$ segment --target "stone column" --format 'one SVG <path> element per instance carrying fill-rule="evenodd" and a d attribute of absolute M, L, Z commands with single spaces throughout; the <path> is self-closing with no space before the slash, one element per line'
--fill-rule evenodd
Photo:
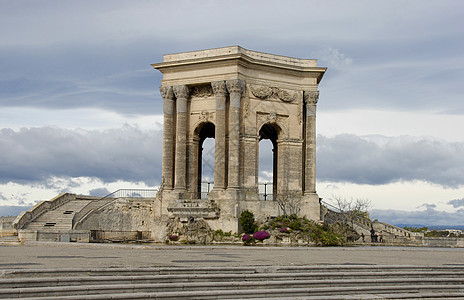
<path fill-rule="evenodd" d="M 316 193 L 316 106 L 319 96 L 319 91 L 304 91 L 304 99 L 306 106 L 306 114 L 305 127 L 306 134 L 305 138 L 306 142 L 305 157 L 305 193 Z"/>
<path fill-rule="evenodd" d="M 225 132 L 226 126 L 226 105 L 227 89 L 225 81 L 216 81 L 211 83 L 212 88 L 215 95 L 216 101 L 216 115 L 215 138 L 215 155 L 214 178 L 214 189 L 222 189 L 226 188 L 226 150 L 226 136 Z"/>
<path fill-rule="evenodd" d="M 229 122 L 229 150 L 228 154 L 229 158 L 228 173 L 228 188 L 239 188 L 240 186 L 240 138 L 240 108 L 241 96 L 245 86 L 244 81 L 238 79 L 234 80 L 230 80 L 226 81 L 227 89 L 230 95 Z"/>
<path fill-rule="evenodd" d="M 172 189 L 174 180 L 173 176 L 174 174 L 174 153 L 175 149 L 174 138 L 174 115 L 175 110 L 174 105 L 174 95 L 173 90 L 171 86 L 161 86 L 159 90 L 161 95 L 163 99 L 163 110 L 164 114 L 163 131 L 163 142 L 162 165 L 162 184 L 164 189 Z"/>
<path fill-rule="evenodd" d="M 175 165 L 175 180 L 174 189 L 179 190 L 185 190 L 186 186 L 186 167 L 187 145 L 187 100 L 189 93 L 189 88 L 185 85 L 178 85 L 173 88 L 176 98 L 177 119 L 176 132 L 176 142 Z"/>

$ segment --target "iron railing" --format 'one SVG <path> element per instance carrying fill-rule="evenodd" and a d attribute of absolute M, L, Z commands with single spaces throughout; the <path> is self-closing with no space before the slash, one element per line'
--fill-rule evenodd
<path fill-rule="evenodd" d="M 272 201 L 274 200 L 273 189 L 273 184 L 271 183 L 259 183 L 258 186 L 259 195 L 259 199 L 265 201 Z M 208 196 L 210 192 L 213 188 L 214 186 L 214 182 L 202 182 L 200 187 L 199 190 L 200 199 L 208 199 Z"/>
<path fill-rule="evenodd" d="M 155 198 L 158 191 L 157 189 L 118 189 L 118 190 L 107 195 L 101 198 L 100 200 L 107 198 Z"/>
<path fill-rule="evenodd" d="M 200 191 L 199 190 L 200 198 L 201 199 L 208 199 L 208 195 L 210 191 L 211 191 L 214 186 L 214 182 L 201 182 Z"/>
<path fill-rule="evenodd" d="M 260 183 L 258 184 L 259 200 L 268 201 L 272 201 L 274 200 L 273 187 L 273 183 Z"/>

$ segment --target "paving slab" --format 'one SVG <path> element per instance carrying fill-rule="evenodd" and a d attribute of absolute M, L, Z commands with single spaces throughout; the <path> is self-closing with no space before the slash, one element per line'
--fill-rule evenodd
<path fill-rule="evenodd" d="M 464 250 L 457 248 L 392 247 L 274 247 L 252 246 L 180 246 L 157 244 L 134 245 L 130 244 L 114 244 L 31 242 L 27 242 L 22 245 L 0 245 L 0 269 L 85 268 L 132 267 L 159 267 L 190 266 L 194 267 L 231 266 L 262 266 L 313 265 L 429 265 L 464 265 Z"/>

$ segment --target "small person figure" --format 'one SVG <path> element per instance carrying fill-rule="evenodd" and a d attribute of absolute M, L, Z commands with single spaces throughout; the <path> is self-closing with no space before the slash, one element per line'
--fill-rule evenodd
<path fill-rule="evenodd" d="M 379 234 L 379 242 L 382 243 L 383 241 L 383 236 L 381 231 Z"/>
<path fill-rule="evenodd" d="M 374 229 L 373 228 L 372 226 L 370 231 L 371 235 L 371 242 L 376 242 L 376 234 Z"/>
<path fill-rule="evenodd" d="M 363 244 L 365 241 L 365 237 L 364 233 L 361 233 L 362 240 Z"/>

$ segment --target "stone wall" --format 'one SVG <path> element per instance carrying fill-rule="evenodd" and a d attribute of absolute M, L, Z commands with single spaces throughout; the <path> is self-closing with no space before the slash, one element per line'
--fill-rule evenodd
<path fill-rule="evenodd" d="M 153 203 L 153 199 L 127 198 L 121 198 L 115 200 L 102 208 L 95 211 L 85 219 L 80 229 L 105 232 L 107 237 L 113 236 L 116 239 L 126 236 L 129 237 L 137 234 L 137 232 L 143 232 L 160 231 L 160 224 L 155 223 L 152 209 Z M 167 223 L 165 221 L 164 226 L 165 227 Z"/>

